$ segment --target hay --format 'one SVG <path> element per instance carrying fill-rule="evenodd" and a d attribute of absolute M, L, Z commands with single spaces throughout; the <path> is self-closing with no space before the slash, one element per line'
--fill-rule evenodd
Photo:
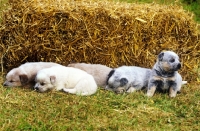
<path fill-rule="evenodd" d="M 163 50 L 173 50 L 180 56 L 183 66 L 181 73 L 186 80 L 197 80 L 197 73 L 196 69 L 199 68 L 199 62 L 200 42 L 198 36 L 199 36 L 197 24 L 193 20 L 192 14 L 185 11 L 180 6 L 174 5 L 144 4 L 114 2 L 110 1 L 75 0 L 9 0 L 10 7 L 2 13 L 2 22 L 0 26 L 0 46 L 2 62 L 3 67 L 8 70 L 28 61 L 49 61 L 67 65 L 68 63 L 75 62 L 100 63 L 111 67 L 115 67 L 123 65 L 133 65 L 151 68 L 154 65 L 157 54 Z"/>

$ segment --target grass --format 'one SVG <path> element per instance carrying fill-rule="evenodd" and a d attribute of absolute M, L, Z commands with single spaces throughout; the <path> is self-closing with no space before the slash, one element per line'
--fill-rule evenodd
<path fill-rule="evenodd" d="M 173 99 L 169 98 L 167 94 L 156 93 L 154 97 L 148 99 L 145 95 L 146 92 L 140 91 L 130 94 L 122 94 L 118 95 L 114 93 L 100 89 L 98 91 L 95 95 L 85 97 L 68 94 L 61 92 L 38 93 L 29 89 L 17 88 L 6 88 L 1 86 L 0 91 L 0 101 L 1 105 L 0 110 L 0 130 L 8 131 L 13 130 L 50 131 L 60 131 L 73 130 L 80 131 L 85 130 L 89 131 L 98 130 L 119 131 L 127 130 L 125 131 L 140 130 L 153 130 L 157 131 L 162 130 L 198 130 L 200 127 L 200 99 L 199 101 L 200 93 L 200 88 L 197 86 L 190 87 L 189 85 L 183 87 L 182 93 L 177 95 L 177 97 Z"/>
<path fill-rule="evenodd" d="M 0 23 L 2 20 L 1 15 L 3 10 L 6 9 L 6 2 L 7 4 L 8 0 L 1 0 L 0 3 Z"/>
<path fill-rule="evenodd" d="M 5 131 L 66 131 L 70 130 L 77 131 L 84 131 L 82 130 L 91 131 L 105 131 L 103 130 L 112 131 L 141 131 L 145 130 L 162 131 L 199 130 L 200 128 L 200 86 L 190 83 L 182 88 L 182 92 L 172 99 L 168 97 L 168 94 L 163 94 L 157 93 L 151 98 L 147 98 L 144 91 L 140 91 L 130 94 L 123 94 L 117 95 L 111 92 L 100 89 L 98 91 L 95 95 L 84 97 L 58 92 L 38 93 L 30 89 L 16 88 L 6 88 L 0 85 L 0 130 Z M 3 83 L 5 77 L 0 77 L 0 82 Z M 0 4 L 5 3 L 6 0 L 0 2 Z M 187 8 L 191 11 L 194 7 Z M 141 2 L 149 2 L 144 0 Z M 200 12 L 197 9 L 197 14 Z M 1 11 L 4 8 L 0 8 Z"/>
<path fill-rule="evenodd" d="M 9 1 L 7 0 L 1 0 L 0 3 L 0 12 L 7 7 L 4 5 Z"/>

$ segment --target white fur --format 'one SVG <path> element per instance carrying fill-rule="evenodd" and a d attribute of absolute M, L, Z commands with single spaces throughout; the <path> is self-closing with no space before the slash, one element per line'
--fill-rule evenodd
<path fill-rule="evenodd" d="M 97 90 L 97 85 L 93 77 L 89 74 L 82 70 L 71 67 L 60 66 L 56 66 L 54 67 L 53 67 L 41 70 L 37 73 L 36 80 L 35 88 L 42 92 L 49 90 L 55 89 L 56 90 L 62 90 L 65 92 L 73 94 L 82 95 L 90 95 L 94 94 Z"/>
<path fill-rule="evenodd" d="M 59 64 L 51 62 L 28 62 L 24 64 L 22 64 L 22 65 L 18 67 L 11 70 L 11 72 L 10 70 L 6 76 L 6 81 L 4 82 L 4 86 L 11 86 L 9 87 L 22 86 L 29 85 L 29 84 L 34 82 L 35 78 L 36 75 L 38 71 L 42 69 L 47 68 L 54 66 L 59 66 Z"/>

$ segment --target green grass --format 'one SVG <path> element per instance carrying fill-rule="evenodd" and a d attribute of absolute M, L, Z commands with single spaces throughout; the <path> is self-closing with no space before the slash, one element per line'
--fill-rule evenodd
<path fill-rule="evenodd" d="M 195 85 L 191 83 L 183 87 L 181 94 L 178 94 L 177 97 L 172 99 L 168 97 L 168 94 L 163 94 L 157 93 L 151 98 L 147 98 L 144 91 L 140 91 L 130 94 L 122 94 L 118 95 L 112 92 L 99 89 L 95 95 L 84 97 L 86 96 L 79 96 L 58 92 L 38 93 L 29 89 L 17 88 L 6 88 L 0 85 L 0 130 L 5 131 L 69 131 L 81 131 L 85 130 L 90 131 L 144 131 L 175 131 L 200 130 L 200 90 L 199 85 Z M 188 5 L 184 4 L 185 8 L 189 10 L 193 10 L 195 14 L 199 15 L 199 6 L 195 5 Z M 162 3 L 169 4 L 171 1 L 161 0 Z M 152 2 L 152 0 L 145 0 L 137 1 L 142 2 Z M 3 84 L 4 78 L 0 77 L 0 82 Z M 0 2 L 2 4 L 6 2 L 6 0 Z M 1 11 L 5 8 L 0 8 Z M 198 17 L 196 20 L 199 21 Z"/>
<path fill-rule="evenodd" d="M 6 8 L 6 5 L 5 4 L 9 1 L 7 0 L 1 0 L 0 3 L 0 11 L 1 11 Z"/>
<path fill-rule="evenodd" d="M 181 94 L 178 94 L 176 98 L 169 98 L 167 94 L 156 93 L 152 98 L 147 98 L 144 91 L 140 91 L 130 94 L 118 94 L 100 89 L 98 91 L 95 95 L 89 96 L 78 96 L 61 92 L 38 93 L 29 89 L 17 88 L 6 88 L 1 86 L 0 91 L 0 104 L 1 102 L 0 111 L 0 130 L 10 131 L 11 130 L 51 131 L 62 131 L 71 130 L 80 131 L 84 130 L 91 131 L 95 130 L 105 131 L 103 130 L 114 131 L 153 130 L 155 131 L 166 130 L 171 130 L 175 131 L 184 130 L 196 130 L 200 129 L 200 112 L 199 114 L 200 106 L 200 89 L 197 85 L 192 87 L 188 85 L 183 87 Z"/>
<path fill-rule="evenodd" d="M 2 15 L 1 17 L 2 14 L 2 12 L 5 8 L 6 10 L 7 5 L 6 7 L 6 3 L 9 1 L 7 0 L 0 0 L 0 24 L 2 20 Z"/>
<path fill-rule="evenodd" d="M 184 7 L 185 9 L 190 11 L 194 13 L 196 17 L 195 16 L 195 20 L 199 22 L 200 24 L 200 1 L 198 0 L 195 2 L 193 2 L 189 4 L 185 2 L 184 3 Z"/>

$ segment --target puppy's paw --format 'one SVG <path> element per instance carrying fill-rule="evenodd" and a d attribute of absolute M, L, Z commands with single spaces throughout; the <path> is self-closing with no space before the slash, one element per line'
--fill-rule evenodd
<path fill-rule="evenodd" d="M 125 90 L 123 89 L 119 90 L 115 90 L 116 95 L 117 94 L 121 94 L 125 92 Z"/>
<path fill-rule="evenodd" d="M 136 91 L 137 90 L 133 87 L 131 87 L 125 92 L 130 93 L 132 93 Z"/>
<path fill-rule="evenodd" d="M 153 95 L 153 93 L 149 92 L 147 92 L 146 96 L 148 97 L 152 97 Z"/>
<path fill-rule="evenodd" d="M 154 95 L 156 88 L 157 87 L 153 86 L 147 90 L 147 92 L 146 96 L 151 97 Z"/>
<path fill-rule="evenodd" d="M 67 93 L 70 93 L 64 88 L 60 91 Z"/>
<path fill-rule="evenodd" d="M 116 87 L 118 88 L 114 88 L 114 92 L 118 94 L 122 94 L 122 93 L 126 92 L 126 88 L 124 87 Z"/>
<path fill-rule="evenodd" d="M 168 95 L 171 97 L 169 98 L 175 98 L 177 96 L 173 94 Z"/>
<path fill-rule="evenodd" d="M 109 91 L 113 91 L 113 89 L 111 87 L 107 85 L 104 89 Z"/>
<path fill-rule="evenodd" d="M 173 91 L 175 92 L 170 92 L 169 97 L 174 98 L 176 97 L 177 92 Z"/>

